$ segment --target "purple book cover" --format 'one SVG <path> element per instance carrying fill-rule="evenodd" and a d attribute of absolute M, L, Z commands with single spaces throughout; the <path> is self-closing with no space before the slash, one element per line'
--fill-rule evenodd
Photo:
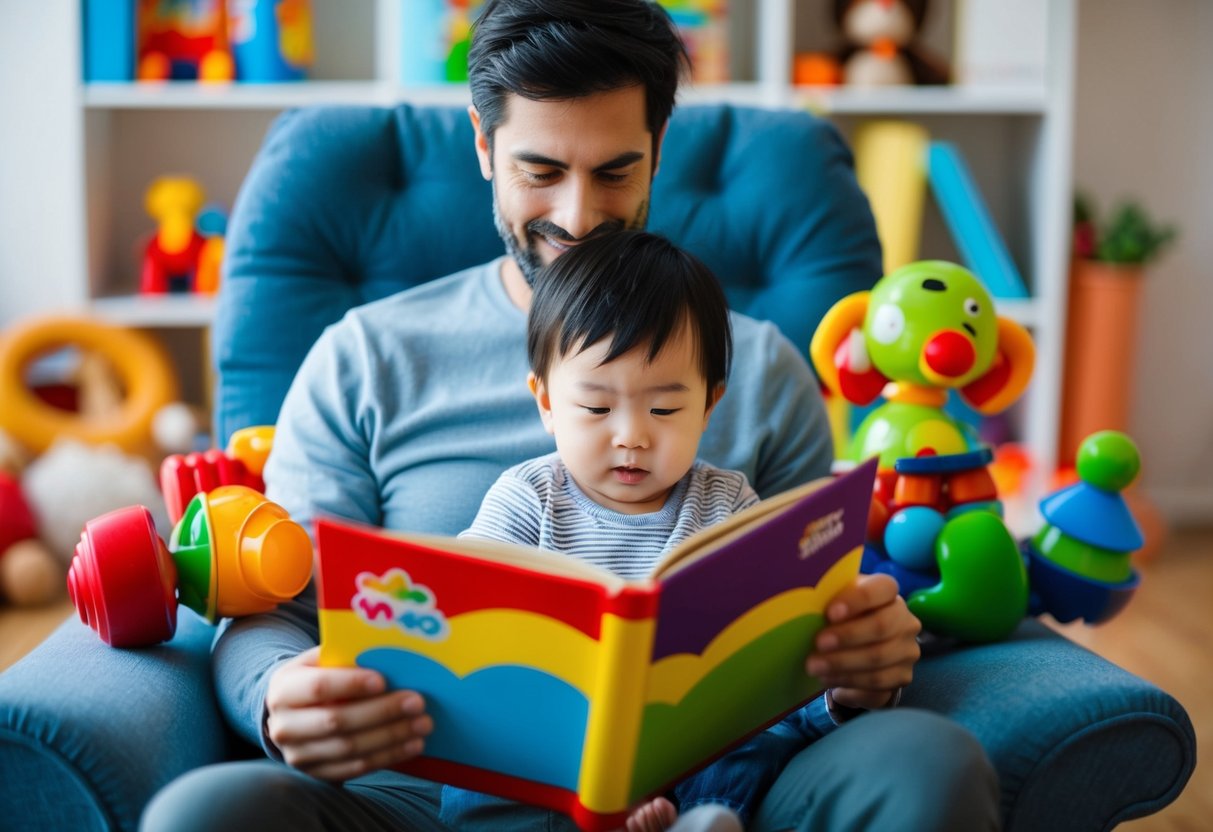
<path fill-rule="evenodd" d="M 812 587 L 843 556 L 864 543 L 877 460 L 873 458 L 815 491 L 711 555 L 663 578 L 652 661 L 677 653 L 699 653 L 728 624 L 771 597 L 797 587 Z"/>

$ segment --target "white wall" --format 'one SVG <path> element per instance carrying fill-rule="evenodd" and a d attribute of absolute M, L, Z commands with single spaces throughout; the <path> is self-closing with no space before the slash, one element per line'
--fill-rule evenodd
<path fill-rule="evenodd" d="M 44 2 L 0 0 L 0 327 L 30 314 L 79 305 L 85 295 L 79 284 L 85 270 L 83 250 L 75 241 L 83 239 L 84 209 L 75 187 L 81 164 L 81 114 L 75 105 L 80 74 L 77 16 L 67 0 Z"/>
<path fill-rule="evenodd" d="M 1137 367 L 1125 369 L 1134 399 L 1130 429 L 1143 454 L 1143 486 L 1176 523 L 1213 523 L 1213 233 L 1213 20 L 1213 3 L 1208 0 L 1080 0 L 1076 88 L 1074 174 L 1076 182 L 1105 206 L 1124 196 L 1136 197 L 1158 218 L 1177 222 L 1182 235 L 1172 249 L 1150 267 L 1145 283 Z"/>

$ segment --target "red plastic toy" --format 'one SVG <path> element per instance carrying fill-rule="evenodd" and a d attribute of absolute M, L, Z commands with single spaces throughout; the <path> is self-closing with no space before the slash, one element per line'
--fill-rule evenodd
<path fill-rule="evenodd" d="M 302 592 L 311 577 L 312 547 L 308 534 L 279 506 L 254 489 L 233 480 L 259 480 L 271 433 L 265 428 L 233 437 L 234 456 L 215 453 L 182 457 L 162 470 L 162 479 L 174 489 L 165 497 L 186 502 L 167 543 L 158 536 L 149 509 L 132 505 L 87 522 L 68 573 L 68 592 L 83 622 L 96 630 L 104 642 L 116 647 L 145 646 L 170 639 L 175 634 L 178 603 L 187 606 L 208 621 L 264 612 Z"/>

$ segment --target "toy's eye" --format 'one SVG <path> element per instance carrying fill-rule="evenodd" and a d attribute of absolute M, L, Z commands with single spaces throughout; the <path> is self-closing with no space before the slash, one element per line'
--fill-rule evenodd
<path fill-rule="evenodd" d="M 981 311 L 981 306 L 977 299 L 971 298 L 967 298 L 963 305 L 965 313 L 971 317 L 977 317 Z"/>
<path fill-rule="evenodd" d="M 905 316 L 903 310 L 898 306 L 891 304 L 886 304 L 877 309 L 872 319 L 870 335 L 876 341 L 883 344 L 890 344 L 897 340 L 905 329 Z"/>

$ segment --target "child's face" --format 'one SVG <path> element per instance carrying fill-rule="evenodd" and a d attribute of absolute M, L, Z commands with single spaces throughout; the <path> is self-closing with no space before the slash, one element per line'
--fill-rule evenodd
<path fill-rule="evenodd" d="M 691 334 L 685 326 L 677 336 L 669 340 L 654 361 L 646 363 L 647 345 L 643 345 L 606 364 L 600 364 L 609 350 L 609 337 L 582 351 L 556 360 L 550 369 L 546 384 L 532 377 L 531 384 L 546 430 L 554 435 L 561 458 L 583 492 L 600 505 L 628 515 L 659 511 L 671 490 L 692 466 L 711 411 L 724 387 L 715 392 L 708 407 L 706 382 L 696 361 Z"/>

